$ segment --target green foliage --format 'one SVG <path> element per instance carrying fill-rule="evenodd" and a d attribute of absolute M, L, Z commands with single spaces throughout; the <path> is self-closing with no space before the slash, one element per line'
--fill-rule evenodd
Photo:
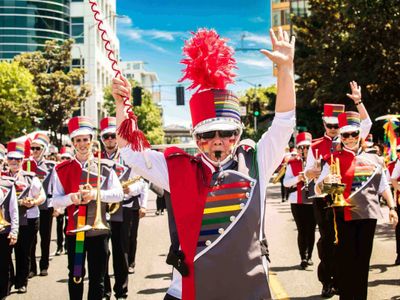
<path fill-rule="evenodd" d="M 164 133 L 162 125 L 162 118 L 161 109 L 152 101 L 152 97 L 150 92 L 145 89 L 142 89 L 142 105 L 133 108 L 134 112 L 138 119 L 138 126 L 144 133 L 146 137 L 151 144 L 162 144 L 164 141 Z M 115 102 L 112 96 L 111 91 L 111 86 L 109 86 L 104 89 L 104 102 L 103 107 L 107 111 L 109 115 L 115 115 Z M 137 83 L 133 81 L 129 81 L 133 87 L 137 86 Z"/>
<path fill-rule="evenodd" d="M 56 134 L 62 132 L 65 123 L 79 107 L 80 103 L 86 99 L 92 93 L 88 84 L 81 84 L 85 71 L 82 69 L 70 69 L 71 61 L 71 51 L 73 40 L 67 40 L 60 44 L 56 41 L 46 41 L 46 45 L 43 52 L 36 52 L 24 53 L 15 57 L 14 60 L 26 68 L 35 76 L 33 81 L 37 89 L 39 105 L 40 109 L 36 115 L 40 121 L 37 126 L 44 130 L 50 130 L 51 134 L 51 142 L 57 146 L 61 146 L 61 136 Z"/>
<path fill-rule="evenodd" d="M 274 113 L 276 98 L 276 87 L 274 86 L 266 87 L 250 88 L 246 90 L 244 94 L 239 99 L 240 105 L 246 107 L 246 116 L 242 116 L 242 122 L 244 123 L 245 127 L 243 134 L 243 138 L 249 138 L 253 139 L 257 141 L 266 130 L 267 130 L 271 123 Z M 256 117 L 257 121 L 257 131 L 254 130 L 254 117 L 255 113 L 253 110 L 254 106 L 253 103 L 257 101 L 260 103 L 260 114 Z"/>
<path fill-rule="evenodd" d="M 311 12 L 307 17 L 293 17 L 294 28 L 297 34 L 296 45 L 295 71 L 298 76 L 297 80 L 298 120 L 303 120 L 311 130 L 320 119 L 323 103 L 339 103 L 346 104 L 346 110 L 356 110 L 351 100 L 346 99 L 346 94 L 350 91 L 349 82 L 355 80 L 362 86 L 363 100 L 372 118 L 389 113 L 398 113 L 399 97 L 398 79 L 400 75 L 400 40 L 394 37 L 400 36 L 400 7 L 397 0 L 378 0 L 374 1 L 354 0 L 345 1 L 333 0 L 309 0 Z"/>
<path fill-rule="evenodd" d="M 22 135 L 22 132 L 25 128 L 28 132 L 33 129 L 32 116 L 36 114 L 38 105 L 37 100 L 37 96 L 35 87 L 33 83 L 33 77 L 27 69 L 14 62 L 10 63 L 4 61 L 0 63 L 0 142 L 4 143 L 15 137 Z"/>

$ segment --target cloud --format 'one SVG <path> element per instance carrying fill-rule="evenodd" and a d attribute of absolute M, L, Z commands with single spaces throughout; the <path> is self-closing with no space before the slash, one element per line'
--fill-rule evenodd
<path fill-rule="evenodd" d="M 259 16 L 258 17 L 254 17 L 249 19 L 250 22 L 255 23 L 264 23 L 265 21 L 265 19 Z"/>
<path fill-rule="evenodd" d="M 263 69 L 270 68 L 272 67 L 272 63 L 268 60 L 266 59 L 262 59 L 244 58 L 241 58 L 237 59 L 238 64 L 243 64 L 252 67 L 260 68 Z"/>
<path fill-rule="evenodd" d="M 128 16 L 122 16 L 117 18 L 117 24 L 121 26 L 131 26 L 133 24 L 132 19 Z"/>
<path fill-rule="evenodd" d="M 234 31 L 236 32 L 232 32 L 228 33 L 230 42 L 234 45 L 234 47 L 255 48 L 266 48 L 270 49 L 272 47 L 270 42 L 269 33 L 266 31 L 262 33 L 254 33 L 246 31 L 240 31 L 242 32 Z"/>

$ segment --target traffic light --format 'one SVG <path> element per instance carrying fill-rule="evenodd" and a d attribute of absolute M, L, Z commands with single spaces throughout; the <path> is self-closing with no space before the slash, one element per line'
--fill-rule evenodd
<path fill-rule="evenodd" d="M 135 86 L 132 90 L 133 106 L 141 106 L 142 102 L 142 87 Z"/>
<path fill-rule="evenodd" d="M 257 99 L 257 101 L 253 102 L 253 116 L 256 117 L 260 116 L 260 103 Z"/>
<path fill-rule="evenodd" d="M 178 106 L 185 105 L 185 100 L 184 87 L 182 86 L 177 86 L 176 89 L 176 101 L 178 102 L 176 102 Z"/>

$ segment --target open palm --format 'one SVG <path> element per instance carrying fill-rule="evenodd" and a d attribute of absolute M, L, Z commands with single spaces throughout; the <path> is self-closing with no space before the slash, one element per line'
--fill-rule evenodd
<path fill-rule="evenodd" d="M 272 45 L 272 52 L 264 49 L 260 51 L 279 67 L 285 65 L 293 65 L 294 56 L 295 42 L 295 38 L 293 35 L 291 41 L 286 31 L 285 33 L 280 26 L 279 28 L 277 37 L 273 30 L 270 30 L 270 34 Z"/>

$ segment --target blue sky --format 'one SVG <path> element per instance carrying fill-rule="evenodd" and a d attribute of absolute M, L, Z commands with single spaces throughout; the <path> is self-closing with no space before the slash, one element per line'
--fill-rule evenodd
<path fill-rule="evenodd" d="M 222 36 L 229 39 L 229 45 L 236 49 L 242 45 L 247 48 L 270 48 L 268 31 L 270 27 L 270 1 L 248 0 L 183 0 L 130 0 L 118 0 L 117 5 L 117 13 L 128 17 L 118 19 L 118 36 L 120 40 L 121 60 L 138 60 L 146 62 L 146 70 L 158 73 L 160 87 L 162 104 L 164 109 L 165 125 L 176 124 L 188 126 L 190 122 L 190 115 L 187 103 L 191 94 L 186 92 L 186 107 L 179 107 L 175 105 L 175 85 L 180 77 L 183 66 L 179 62 L 182 58 L 182 48 L 184 41 L 190 36 L 190 32 L 202 27 L 213 28 Z M 268 86 L 275 82 L 272 76 L 272 65 L 264 56 L 256 51 L 246 52 L 237 51 L 235 55 L 238 65 L 236 84 L 227 87 L 239 93 L 254 84 Z"/>

